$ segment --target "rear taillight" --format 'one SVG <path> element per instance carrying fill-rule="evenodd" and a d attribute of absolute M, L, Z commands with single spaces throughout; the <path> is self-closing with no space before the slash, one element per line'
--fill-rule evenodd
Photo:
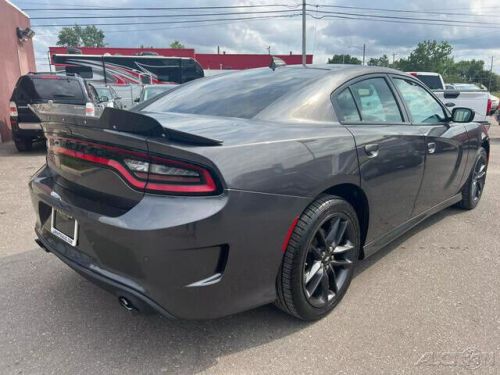
<path fill-rule="evenodd" d="M 10 117 L 18 117 L 18 112 L 16 103 L 12 101 L 10 101 L 9 106 L 9 113 Z"/>
<path fill-rule="evenodd" d="M 95 107 L 93 103 L 89 102 L 87 102 L 85 108 L 85 115 L 88 116 L 95 116 Z"/>
<path fill-rule="evenodd" d="M 491 111 L 492 107 L 492 101 L 489 97 L 487 103 L 486 115 L 489 115 Z"/>
<path fill-rule="evenodd" d="M 16 103 L 12 101 L 10 101 L 9 106 L 9 112 L 11 128 L 15 127 L 17 125 L 18 117 L 18 112 Z"/>
<path fill-rule="evenodd" d="M 49 137 L 47 142 L 49 157 L 56 165 L 62 162 L 61 158 L 69 157 L 82 160 L 109 168 L 116 172 L 133 188 L 153 193 L 180 194 L 215 194 L 218 189 L 211 172 L 205 167 L 187 162 L 161 157 L 151 156 L 144 153 L 96 143 L 64 138 Z"/>

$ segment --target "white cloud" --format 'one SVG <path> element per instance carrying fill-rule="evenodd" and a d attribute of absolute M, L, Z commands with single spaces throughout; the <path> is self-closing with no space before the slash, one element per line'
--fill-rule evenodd
<path fill-rule="evenodd" d="M 492 56 L 496 56 L 496 71 L 500 73 L 500 29 L 487 29 L 388 23 L 363 20 L 328 19 L 318 20 L 308 18 L 307 37 L 308 53 L 314 53 L 315 63 L 325 63 L 328 57 L 336 53 L 348 53 L 361 57 L 361 45 L 366 44 L 367 57 L 396 54 L 397 58 L 407 55 L 419 41 L 427 39 L 448 40 L 455 46 L 454 54 L 457 59 L 477 58 L 487 60 Z M 264 53 L 269 45 L 273 53 L 301 53 L 301 17 L 252 21 L 242 21 L 206 26 L 198 24 L 180 25 L 167 25 L 105 26 L 106 40 L 109 46 L 124 47 L 134 47 L 142 44 L 166 48 L 174 39 L 201 52 L 215 52 L 218 45 L 227 52 L 254 53 Z M 457 13 L 456 15 L 400 13 L 391 13 L 392 16 L 427 18 L 446 20 L 469 20 L 479 22 L 500 23 L 494 15 L 498 13 L 498 0 L 422 0 L 411 2 L 403 2 L 399 0 L 360 0 L 354 3 L 348 0 L 337 1 L 309 0 L 309 4 L 329 4 L 378 8 L 418 10 Z M 235 5 L 264 4 L 274 3 L 267 0 L 242 0 L 209 2 L 201 0 L 171 0 L 167 2 L 158 0 L 116 0 L 104 6 L 125 7 Z M 33 26 L 37 34 L 34 41 L 39 70 L 44 70 L 48 47 L 56 43 L 58 28 L 42 28 Z M 72 0 L 70 4 L 82 7 L 103 6 L 103 2 L 98 0 Z M 321 8 L 315 9 L 352 13 L 389 14 L 385 12 L 364 11 L 353 9 Z M 117 19 L 109 20 L 85 19 L 81 23 L 104 22 L 144 22 L 144 19 L 135 18 L 123 20 Z M 37 0 L 37 7 L 56 7 L 65 4 L 60 0 Z M 15 3 L 22 8 L 33 7 L 35 3 L 30 0 L 20 1 Z M 280 4 L 297 5 L 297 0 L 279 0 Z M 53 12 L 29 12 L 31 16 L 56 14 Z M 33 20 L 33 25 L 56 22 Z M 82 15 L 93 15 L 97 12 L 83 11 Z M 65 11 L 57 14 L 71 15 L 76 12 Z M 165 19 L 148 19 L 153 23 Z M 471 12 L 475 17 L 465 16 Z M 229 10 L 217 10 L 217 12 L 226 12 Z M 127 14 L 139 14 L 135 11 Z"/>

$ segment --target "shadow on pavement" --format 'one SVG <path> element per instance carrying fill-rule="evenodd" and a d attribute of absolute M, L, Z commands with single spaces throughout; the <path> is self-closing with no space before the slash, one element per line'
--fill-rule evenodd
<path fill-rule="evenodd" d="M 363 272 L 397 248 L 414 235 L 421 231 L 450 216 L 459 215 L 465 211 L 454 207 L 450 207 L 431 216 L 391 243 L 380 250 L 370 257 L 359 262 L 356 268 L 354 277 L 355 277 Z"/>
<path fill-rule="evenodd" d="M 17 151 L 13 142 L 0 143 L 0 157 L 15 157 L 19 158 L 26 157 L 31 157 L 35 155 L 46 155 L 46 147 L 44 141 L 34 142 L 32 150 L 28 151 L 22 152 Z"/>
<path fill-rule="evenodd" d="M 305 328 L 309 325 L 291 317 L 271 306 L 266 306 L 225 318 L 207 321 L 193 321 L 169 320 L 156 315 L 133 315 L 123 310 L 112 295 L 105 292 L 79 276 L 51 255 L 38 250 L 0 259 L 0 295 L 4 296 L 0 301 L 0 309 L 3 313 L 0 329 L 5 344 L 0 344 L 0 352 L 7 353 L 4 360 L 11 370 L 32 369 L 43 374 L 43 366 L 53 370 L 51 357 L 68 356 L 66 370 L 70 373 L 84 366 L 89 374 L 107 368 L 126 369 L 128 373 L 165 373 L 174 374 L 197 373 L 215 366 L 220 358 L 266 344 L 286 337 Z M 451 215 L 458 215 L 462 210 L 451 208 L 435 215 L 368 259 L 360 262 L 357 273 L 361 273 L 395 249 L 414 234 Z M 18 347 L 31 347 L 37 353 L 34 359 L 17 362 L 14 354 Z M 251 373 L 252 369 L 238 367 L 238 371 Z M 287 341 L 283 340 L 284 349 Z"/>

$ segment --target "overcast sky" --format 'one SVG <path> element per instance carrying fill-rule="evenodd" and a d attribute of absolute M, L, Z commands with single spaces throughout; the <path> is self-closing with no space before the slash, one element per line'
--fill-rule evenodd
<path fill-rule="evenodd" d="M 322 16 L 321 11 L 327 11 L 435 19 L 445 22 L 452 20 L 465 20 L 475 22 L 476 26 L 485 25 L 489 28 L 426 25 L 326 18 L 320 20 L 307 17 L 307 51 L 314 54 L 314 63 L 325 63 L 329 55 L 346 53 L 360 57 L 362 45 L 366 44 L 367 59 L 385 54 L 398 58 L 406 56 L 419 42 L 426 39 L 449 40 L 454 47 L 455 59 L 484 59 L 489 67 L 491 56 L 495 56 L 494 70 L 500 74 L 500 0 L 415 0 L 411 2 L 391 0 L 308 0 L 311 5 L 340 5 L 401 10 L 432 11 L 436 14 L 399 13 L 380 11 L 317 7 L 310 11 L 311 15 Z M 187 47 L 195 48 L 199 52 L 216 52 L 218 44 L 226 52 L 251 53 L 266 53 L 269 45 L 272 53 L 301 53 L 301 17 L 295 17 L 245 21 L 227 21 L 209 24 L 199 24 L 100 26 L 105 32 L 107 45 L 115 47 L 137 47 L 142 45 L 167 48 L 172 40 L 179 40 Z M 93 0 L 13 0 L 19 8 L 79 7 L 169 7 L 238 5 L 257 4 L 285 4 L 291 7 L 248 9 L 253 11 L 295 9 L 300 0 L 176 0 L 114 0 L 109 2 Z M 37 32 L 34 40 L 38 70 L 46 70 L 48 46 L 56 45 L 58 27 L 36 27 L 42 24 L 80 23 L 161 22 L 174 20 L 165 18 L 99 19 L 91 18 L 78 20 L 32 20 L 33 29 Z M 30 17 L 79 15 L 83 16 L 110 15 L 165 14 L 165 11 L 96 12 L 83 10 L 54 12 L 28 11 Z M 239 10 L 212 10 L 204 12 L 234 12 Z M 440 12 L 457 13 L 456 15 L 445 15 Z M 191 13 L 184 10 L 177 14 Z"/>

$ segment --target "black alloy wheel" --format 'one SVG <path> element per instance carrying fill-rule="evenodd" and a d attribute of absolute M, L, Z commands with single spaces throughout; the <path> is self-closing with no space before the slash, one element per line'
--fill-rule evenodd
<path fill-rule="evenodd" d="M 341 213 L 337 213 L 323 221 L 317 230 L 309 246 L 304 265 L 304 277 L 303 286 L 305 295 L 311 305 L 315 307 L 323 307 L 332 301 L 348 279 L 354 264 L 354 257 L 357 256 L 354 244 L 355 243 L 353 226 L 349 218 Z"/>
<path fill-rule="evenodd" d="M 275 304 L 288 313 L 304 320 L 317 320 L 328 314 L 342 299 L 351 281 L 360 250 L 360 232 L 357 214 L 349 203 L 340 197 L 325 195 L 313 202 L 301 215 L 293 232 L 284 256 L 277 281 L 277 290 L 278 298 Z"/>
<path fill-rule="evenodd" d="M 462 199 L 458 205 L 463 208 L 469 210 L 475 208 L 479 202 L 482 196 L 485 187 L 488 163 L 488 158 L 486 150 L 481 147 L 476 157 L 472 171 L 462 190 Z"/>

